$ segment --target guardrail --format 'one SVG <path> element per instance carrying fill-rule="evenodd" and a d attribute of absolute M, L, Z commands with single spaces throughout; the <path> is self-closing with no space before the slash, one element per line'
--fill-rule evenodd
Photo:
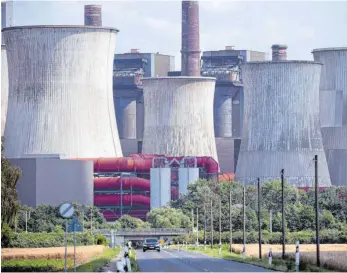
<path fill-rule="evenodd" d="M 186 229 L 182 228 L 173 228 L 169 229 L 165 228 L 159 228 L 157 229 L 121 229 L 113 230 L 107 229 L 95 230 L 95 232 L 103 234 L 110 234 L 114 232 L 118 235 L 139 235 L 144 234 L 148 235 L 167 234 L 167 235 L 172 234 L 172 235 L 188 233 L 189 232 L 189 228 Z"/>

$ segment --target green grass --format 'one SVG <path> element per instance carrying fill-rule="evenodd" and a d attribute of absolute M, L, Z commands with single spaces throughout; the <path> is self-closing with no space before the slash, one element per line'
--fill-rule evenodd
<path fill-rule="evenodd" d="M 118 254 L 120 250 L 119 248 L 114 248 L 116 249 L 106 249 L 102 254 L 97 256 L 93 259 L 87 263 L 81 265 L 76 268 L 77 273 L 78 272 L 97 272 L 99 271 L 109 263 Z"/>
<path fill-rule="evenodd" d="M 136 260 L 136 253 L 134 249 L 133 248 L 130 252 L 129 256 L 131 263 L 131 268 L 132 272 L 139 272 L 138 266 Z"/>
<path fill-rule="evenodd" d="M 60 272 L 64 271 L 64 259 L 34 259 L 26 260 L 5 260 L 1 262 L 1 271 L 4 272 Z M 116 248 L 117 249 L 107 249 L 101 254 L 97 256 L 90 261 L 77 267 L 76 270 L 78 272 L 96 272 L 100 270 L 107 264 L 119 253 L 120 249 Z M 73 273 L 73 259 L 68 259 L 67 263 L 68 271 Z"/>
<path fill-rule="evenodd" d="M 188 251 L 192 251 L 205 254 L 213 257 L 217 257 L 242 263 L 246 263 L 277 271 L 288 272 L 295 272 L 295 261 L 291 259 L 287 259 L 273 258 L 272 265 L 268 265 L 268 259 L 261 259 L 248 257 L 243 260 L 241 254 L 233 253 L 228 252 L 228 245 L 223 245 L 222 248 L 221 254 L 219 254 L 219 250 L 218 246 L 214 246 L 212 250 L 210 246 L 206 246 L 206 253 L 203 246 L 199 246 L 198 248 L 192 247 L 188 247 Z M 332 271 L 326 269 L 317 267 L 312 265 L 302 263 L 300 266 L 300 272 L 325 272 Z"/>
<path fill-rule="evenodd" d="M 1 271 L 4 272 L 62 272 L 64 269 L 64 260 L 60 259 L 54 259 L 50 260 L 44 259 L 38 259 L 34 260 L 3 260 L 1 263 Z M 73 269 L 73 260 L 68 258 L 67 265 L 69 269 Z"/>

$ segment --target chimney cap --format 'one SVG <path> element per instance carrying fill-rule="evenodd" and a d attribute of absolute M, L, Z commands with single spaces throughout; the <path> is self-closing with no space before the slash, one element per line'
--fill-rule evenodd
<path fill-rule="evenodd" d="M 286 49 L 289 47 L 287 45 L 283 44 L 274 44 L 274 46 L 273 44 L 271 48 L 274 49 L 279 49 L 277 50 L 282 49 Z"/>

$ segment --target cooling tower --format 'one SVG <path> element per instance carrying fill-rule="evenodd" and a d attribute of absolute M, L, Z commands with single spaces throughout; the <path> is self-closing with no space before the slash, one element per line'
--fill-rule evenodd
<path fill-rule="evenodd" d="M 181 64 L 182 62 L 181 75 L 184 76 L 201 76 L 200 71 L 200 59 L 199 36 L 199 5 L 198 1 L 182 1 L 182 47 L 181 51 L 182 57 Z"/>
<path fill-rule="evenodd" d="M 84 8 L 84 24 L 87 26 L 102 26 L 102 6 L 100 5 L 85 5 Z"/>
<path fill-rule="evenodd" d="M 1 136 L 5 135 L 4 134 L 6 119 L 7 108 L 8 102 L 8 79 L 7 58 L 6 49 L 5 45 L 1 45 Z"/>
<path fill-rule="evenodd" d="M 26 154 L 62 154 L 69 158 L 108 157 L 122 156 L 114 111 L 112 83 L 113 61 L 117 29 L 108 28 L 73 26 L 26 26 L 8 28 L 3 31 L 7 48 L 7 52 L 9 75 L 9 93 L 7 119 L 7 124 L 5 132 L 5 154 L 11 158 L 21 157 Z"/>
<path fill-rule="evenodd" d="M 174 156 L 211 156 L 217 161 L 216 147 L 214 134 L 213 113 L 213 103 L 215 82 L 215 78 L 201 77 L 165 77 L 161 78 L 145 78 L 143 81 L 144 93 L 145 115 L 144 130 L 142 154 L 158 154 Z"/>
<path fill-rule="evenodd" d="M 321 64 L 307 61 L 279 61 L 277 62 L 251 62 L 242 66 L 242 71 L 245 95 L 245 108 L 243 133 L 235 180 L 248 184 L 254 184 L 259 176 L 262 181 L 280 179 L 280 170 L 284 168 L 285 180 L 294 186 L 314 186 L 314 155 L 318 155 L 319 179 L 320 186 L 330 186 L 331 184 L 321 136 L 319 114 L 319 84 L 321 68 Z"/>
<path fill-rule="evenodd" d="M 347 48 L 328 48 L 326 49 L 317 49 L 313 50 L 314 60 L 323 63 L 320 85 L 320 114 L 323 143 L 328 163 L 332 184 L 338 186 L 347 186 Z"/>

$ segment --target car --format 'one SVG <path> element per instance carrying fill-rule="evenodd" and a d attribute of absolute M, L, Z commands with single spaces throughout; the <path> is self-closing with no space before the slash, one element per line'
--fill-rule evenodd
<path fill-rule="evenodd" d="M 160 244 L 158 240 L 159 239 L 153 238 L 146 238 L 143 243 L 143 252 L 145 252 L 147 250 L 157 250 L 159 253 L 161 249 L 160 247 Z"/>

